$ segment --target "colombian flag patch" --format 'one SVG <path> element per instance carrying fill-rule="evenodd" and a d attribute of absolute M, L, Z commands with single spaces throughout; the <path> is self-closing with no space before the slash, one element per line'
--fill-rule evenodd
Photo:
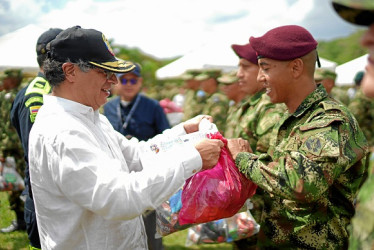
<path fill-rule="evenodd" d="M 37 105 L 39 106 L 30 106 L 29 110 L 30 112 L 30 119 L 33 124 L 35 120 L 35 118 L 36 116 L 41 106 L 42 105 Z"/>
<path fill-rule="evenodd" d="M 30 108 L 30 112 L 31 114 L 35 114 L 38 113 L 39 109 L 40 109 L 41 105 L 37 105 L 39 106 L 31 106 Z"/>

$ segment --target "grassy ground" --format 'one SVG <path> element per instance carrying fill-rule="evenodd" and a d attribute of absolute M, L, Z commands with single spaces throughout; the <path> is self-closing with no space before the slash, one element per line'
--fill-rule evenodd
<path fill-rule="evenodd" d="M 187 230 L 182 231 L 174 233 L 163 238 L 163 242 L 166 250 L 184 250 L 189 249 L 218 250 L 227 250 L 232 249 L 231 244 L 214 244 L 185 247 L 185 243 L 187 235 Z M 27 236 L 25 232 L 14 232 L 9 234 L 0 234 L 0 250 L 27 250 L 28 242 Z M 8 226 L 14 218 L 14 213 L 9 209 L 9 205 L 7 197 L 8 193 L 4 192 L 0 192 L 0 228 Z"/>

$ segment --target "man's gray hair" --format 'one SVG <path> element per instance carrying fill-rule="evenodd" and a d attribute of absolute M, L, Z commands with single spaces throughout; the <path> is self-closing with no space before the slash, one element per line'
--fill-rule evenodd
<path fill-rule="evenodd" d="M 65 79 L 65 74 L 63 71 L 62 66 L 65 62 L 60 62 L 49 58 L 44 61 L 44 66 L 43 68 L 46 78 L 50 84 L 52 88 L 60 85 Z M 79 62 L 73 63 L 73 64 L 77 65 L 83 72 L 87 72 L 95 67 L 87 62 L 85 62 L 81 60 L 77 61 Z M 68 62 L 72 62 L 68 61 L 67 62 Z"/>

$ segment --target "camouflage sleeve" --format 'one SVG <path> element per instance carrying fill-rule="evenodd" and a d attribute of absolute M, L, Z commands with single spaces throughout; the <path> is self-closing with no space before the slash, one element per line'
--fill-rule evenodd
<path fill-rule="evenodd" d="M 362 148 L 361 142 L 365 140 L 361 132 L 359 138 L 349 134 L 358 129 L 351 126 L 349 122 L 335 122 L 330 125 L 328 117 L 326 120 L 318 121 L 302 128 L 304 131 L 301 135 L 301 141 L 297 136 L 288 138 L 287 143 L 279 144 L 276 150 L 277 158 L 273 158 L 268 154 L 262 154 L 258 156 L 247 153 L 239 153 L 236 159 L 236 164 L 240 171 L 259 186 L 268 192 L 286 199 L 295 200 L 301 202 L 317 200 L 339 176 L 343 172 L 359 159 L 363 158 L 366 153 L 367 148 Z M 356 183 L 354 178 L 349 185 L 359 186 L 362 183 Z"/>
<path fill-rule="evenodd" d="M 351 102 L 348 107 L 357 120 L 366 137 L 369 142 L 369 146 L 374 146 L 374 132 L 373 128 L 374 118 L 374 101 L 365 97 L 363 93 L 359 91 L 356 96 Z"/>
<path fill-rule="evenodd" d="M 374 210 L 374 175 L 372 172 L 367 180 L 361 188 L 358 195 L 358 203 L 356 207 L 356 212 L 354 217 L 353 217 L 351 225 L 349 229 L 350 230 L 349 249 L 374 249 L 374 216 L 373 218 Z"/>

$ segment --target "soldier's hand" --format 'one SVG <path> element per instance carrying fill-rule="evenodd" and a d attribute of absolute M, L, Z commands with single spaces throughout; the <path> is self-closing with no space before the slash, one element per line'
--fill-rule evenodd
<path fill-rule="evenodd" d="M 237 138 L 235 139 L 228 139 L 227 147 L 233 158 L 235 160 L 238 153 L 243 152 L 248 152 L 252 153 L 253 152 L 250 146 L 248 141 L 241 138 Z"/>
<path fill-rule="evenodd" d="M 203 165 L 202 168 L 204 170 L 209 169 L 213 167 L 217 164 L 221 150 L 221 149 L 224 145 L 224 144 L 221 140 L 213 139 L 204 139 L 199 142 L 199 143 L 195 145 L 196 150 L 197 149 L 201 156 Z"/>
<path fill-rule="evenodd" d="M 206 119 L 211 122 L 213 122 L 213 118 L 211 116 L 207 115 L 199 115 L 192 118 L 190 119 L 185 122 L 184 123 L 184 128 L 187 134 L 188 133 L 192 133 L 198 131 L 199 127 L 199 123 L 204 119 Z"/>

